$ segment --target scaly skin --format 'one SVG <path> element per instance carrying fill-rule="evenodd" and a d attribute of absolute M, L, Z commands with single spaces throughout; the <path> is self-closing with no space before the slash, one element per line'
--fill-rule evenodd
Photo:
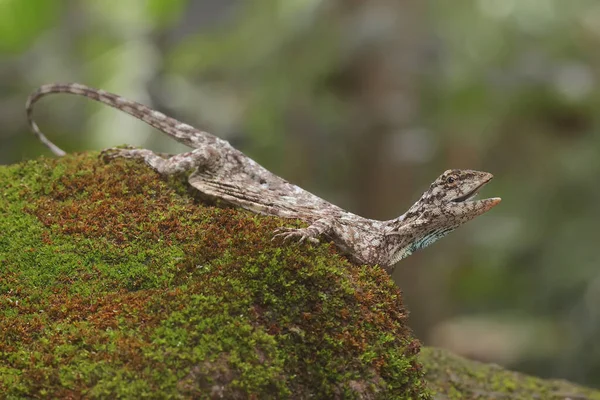
<path fill-rule="evenodd" d="M 75 83 L 44 85 L 29 96 L 26 106 L 27 116 L 33 132 L 55 155 L 62 156 L 66 153 L 48 140 L 32 119 L 32 106 L 39 98 L 52 93 L 66 93 L 87 97 L 127 113 L 145 122 L 194 150 L 166 158 L 149 150 L 114 148 L 105 150 L 102 155 L 108 159 L 119 157 L 142 159 L 153 169 L 163 175 L 192 171 L 188 181 L 192 186 L 206 194 L 257 213 L 302 220 L 310 225 L 305 228 L 284 228 L 275 233 L 275 238 L 317 242 L 321 236 L 331 241 L 356 262 L 380 266 L 390 272 L 398 261 L 431 244 L 466 222 L 488 211 L 500 202 L 499 198 L 472 200 L 478 190 L 493 178 L 489 173 L 470 170 L 449 170 L 444 172 L 406 213 L 392 220 L 382 221 L 367 219 L 344 210 L 293 184 L 272 173 L 233 147 L 228 142 L 165 115 L 146 106 L 114 94 Z"/>

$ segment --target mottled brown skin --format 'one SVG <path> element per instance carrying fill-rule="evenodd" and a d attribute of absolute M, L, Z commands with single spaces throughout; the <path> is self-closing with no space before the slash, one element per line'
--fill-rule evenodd
<path fill-rule="evenodd" d="M 32 105 L 43 96 L 53 93 L 66 93 L 87 97 L 127 113 L 145 122 L 194 150 L 166 158 L 149 150 L 113 148 L 102 152 L 107 159 L 119 157 L 142 159 L 157 172 L 164 175 L 192 171 L 188 183 L 205 194 L 258 213 L 306 221 L 310 225 L 305 228 L 285 228 L 277 232 L 274 238 L 317 242 L 320 236 L 332 241 L 354 261 L 372 265 L 380 265 L 389 272 L 398 261 L 431 244 L 466 222 L 488 211 L 500 202 L 499 198 L 472 200 L 480 188 L 493 179 L 490 173 L 468 170 L 449 170 L 444 172 L 406 213 L 395 219 L 386 221 L 367 219 L 346 211 L 291 183 L 272 173 L 233 147 L 228 142 L 165 115 L 146 106 L 114 94 L 75 83 L 44 85 L 29 96 L 26 106 L 28 119 L 34 133 L 55 155 L 62 156 L 65 152 L 48 140 L 32 119 Z"/>

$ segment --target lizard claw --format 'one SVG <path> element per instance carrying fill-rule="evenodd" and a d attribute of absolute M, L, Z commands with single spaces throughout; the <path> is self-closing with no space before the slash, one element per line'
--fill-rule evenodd
<path fill-rule="evenodd" d="M 280 227 L 278 228 L 276 228 L 273 232 L 277 235 L 275 236 L 279 235 L 297 230 L 301 228 Z"/>
<path fill-rule="evenodd" d="M 305 241 L 316 244 L 319 243 L 319 240 L 313 236 L 313 234 L 306 228 L 295 228 L 281 227 L 274 231 L 275 234 L 271 240 L 273 240 L 281 238 L 282 241 L 285 242 L 289 240 L 297 240 L 298 243 L 302 243 Z"/>

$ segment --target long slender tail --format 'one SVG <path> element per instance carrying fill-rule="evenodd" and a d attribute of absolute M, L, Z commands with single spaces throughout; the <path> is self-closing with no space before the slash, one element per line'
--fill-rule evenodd
<path fill-rule="evenodd" d="M 47 146 L 52 152 L 54 154 L 58 156 L 63 156 L 67 153 L 57 146 L 46 137 L 40 130 L 37 124 L 33 119 L 32 112 L 33 111 L 32 107 L 35 102 L 45 95 L 51 93 L 55 92 L 57 89 L 56 85 L 51 84 L 49 85 L 44 85 L 39 88 L 29 96 L 26 102 L 26 110 L 28 122 L 33 132 L 43 144 Z"/>
<path fill-rule="evenodd" d="M 215 144 L 219 139 L 209 133 L 198 130 L 173 118 L 169 117 L 138 102 L 132 101 L 118 95 L 76 83 L 52 83 L 40 87 L 27 98 L 26 107 L 28 122 L 33 132 L 39 139 L 46 146 L 57 156 L 65 156 L 65 152 L 53 143 L 42 133 L 32 117 L 32 105 L 45 95 L 56 93 L 64 93 L 82 96 L 99 102 L 129 114 L 147 123 L 153 127 L 167 134 L 182 143 L 193 148 L 208 144 Z"/>

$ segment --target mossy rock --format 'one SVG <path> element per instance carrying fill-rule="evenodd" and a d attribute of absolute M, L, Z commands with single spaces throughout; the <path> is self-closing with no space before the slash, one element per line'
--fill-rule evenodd
<path fill-rule="evenodd" d="M 275 228 L 300 222 L 255 215 L 245 211 L 206 204 L 180 177 L 164 180 L 139 162 L 119 160 L 104 164 L 95 153 L 40 160 L 0 168 L 0 398 L 89 398 L 358 399 L 427 399 L 487 399 L 600 399 L 600 393 L 558 381 L 546 381 L 465 360 L 436 349 L 425 349 L 419 357 L 419 343 L 411 336 L 399 290 L 381 268 L 354 265 L 338 254 L 333 246 L 272 242 Z"/>
<path fill-rule="evenodd" d="M 424 366 L 428 385 L 434 394 L 434 400 L 458 400 L 462 399 L 485 400 L 491 399 L 498 400 L 600 400 L 600 391 L 589 389 L 561 380 L 546 380 L 506 370 L 495 364 L 485 364 L 464 359 L 444 350 L 424 347 L 420 353 L 420 360 Z"/>
<path fill-rule="evenodd" d="M 273 231 L 283 224 L 300 224 L 229 208 L 206 205 L 188 188 L 183 177 L 164 180 L 140 162 L 119 160 L 105 164 L 93 153 L 57 159 L 40 159 L 0 169 L 0 397 L 14 398 L 224 398 L 228 399 L 343 398 L 427 398 L 422 371 L 417 361 L 419 346 L 407 327 L 400 291 L 381 268 L 352 265 L 331 246 L 272 242 Z"/>

